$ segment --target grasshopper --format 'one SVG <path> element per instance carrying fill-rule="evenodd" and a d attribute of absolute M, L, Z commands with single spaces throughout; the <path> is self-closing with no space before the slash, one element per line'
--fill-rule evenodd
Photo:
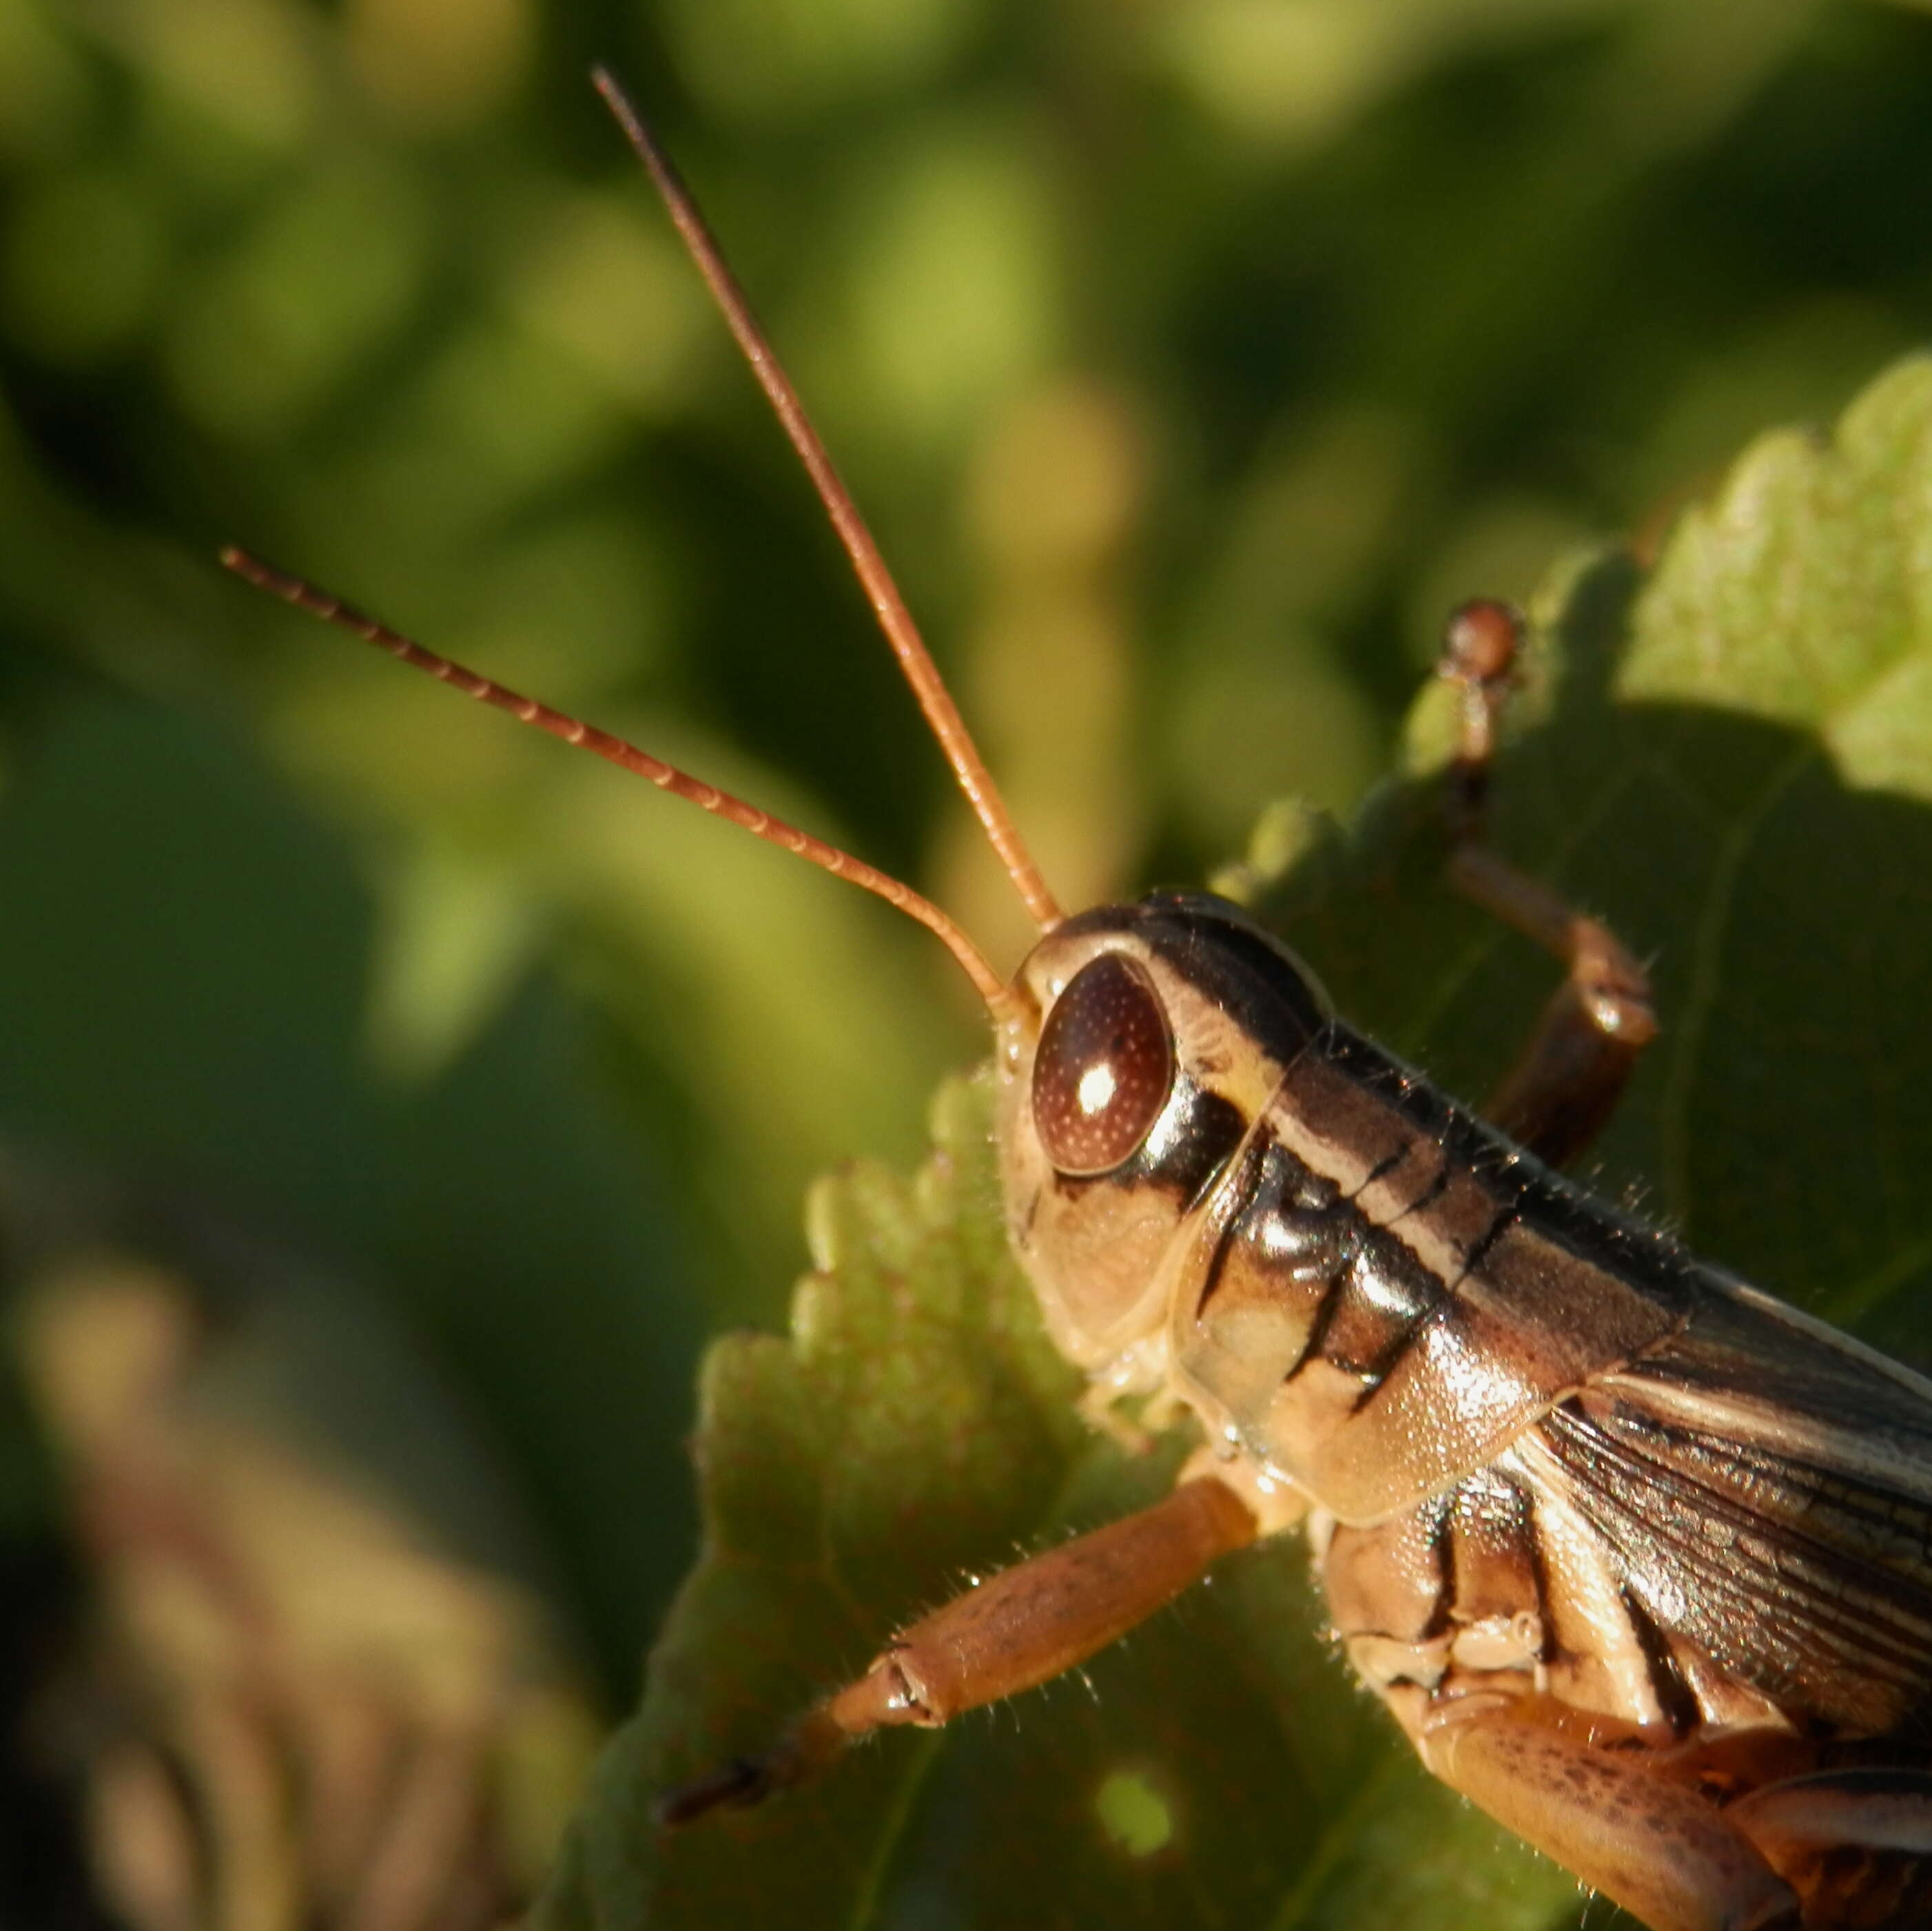
<path fill-rule="evenodd" d="M 1010 980 L 940 910 L 898 880 L 611 736 L 510 691 L 238 550 L 223 559 L 243 577 L 522 720 L 608 760 L 889 900 L 946 943 L 985 1002 L 993 1034 L 1006 1221 L 1054 1342 L 1089 1378 L 1096 1420 L 1133 1401 L 1192 1417 L 1202 1442 L 1166 1500 L 985 1579 L 910 1627 L 772 1745 L 664 1798 L 667 1825 L 766 1799 L 884 1727 L 936 1725 L 1077 1667 L 1246 1545 L 1297 1528 L 1305 1533 L 1343 1651 L 1436 1777 L 1658 1931 L 1770 1931 L 1932 1923 L 1932 1384 L 1702 1261 L 1562 1174 L 1606 1119 L 1656 1025 L 1646 973 L 1616 935 L 1508 862 L 1485 839 L 1489 773 L 1521 637 L 1512 610 L 1478 601 L 1450 619 L 1440 669 L 1460 695 L 1460 739 L 1445 795 L 1456 888 L 1556 956 L 1564 975 L 1514 1070 L 1479 1113 L 1457 1104 L 1342 1019 L 1297 958 L 1228 901 L 1174 892 L 1065 916 L 1027 852 L 869 534 L 688 192 L 614 80 L 596 82 L 649 172 L 813 481 L 927 719 L 1040 935 Z"/>

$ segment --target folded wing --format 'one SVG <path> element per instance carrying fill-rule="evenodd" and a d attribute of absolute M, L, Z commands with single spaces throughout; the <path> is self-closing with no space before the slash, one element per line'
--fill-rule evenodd
<path fill-rule="evenodd" d="M 1713 1281 L 1686 1328 L 1643 1359 L 1592 1384 L 1546 1416 L 1538 1432 L 1567 1483 L 1569 1500 L 1619 1558 L 1625 1586 L 1660 1628 L 1695 1642 L 1730 1672 L 1772 1696 L 1792 1717 L 1847 1735 L 1887 1735 L 1921 1729 L 1932 1714 L 1932 1384 L 1847 1338 L 1753 1291 Z"/>

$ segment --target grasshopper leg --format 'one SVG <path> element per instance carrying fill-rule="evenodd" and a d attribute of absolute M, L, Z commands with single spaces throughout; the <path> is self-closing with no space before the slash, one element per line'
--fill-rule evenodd
<path fill-rule="evenodd" d="M 1924 1924 L 1932 1915 L 1932 1774 L 1873 1767 L 1822 1772 L 1792 1779 L 1752 1792 L 1729 1807 L 1726 1815 L 1804 1897 L 1808 1921 L 1857 1927 Z"/>
<path fill-rule="evenodd" d="M 1454 1712 L 1423 1730 L 1418 1744 L 1427 1768 L 1490 1816 L 1658 1931 L 1797 1931 L 1802 1921 L 1796 1897 L 1749 1837 L 1703 1795 L 1658 1775 L 1642 1754 L 1621 1753 L 1539 1720 L 1532 1705 L 1484 1702 L 1480 1706 Z"/>
<path fill-rule="evenodd" d="M 1035 1687 L 1078 1665 L 1153 1615 L 1226 1555 L 1256 1539 L 1256 1516 L 1233 1490 L 1212 1477 L 1184 1481 L 1161 1502 L 1013 1566 L 962 1594 L 898 1634 L 863 1675 L 812 1708 L 764 1757 L 739 1760 L 664 1798 L 659 1813 L 667 1823 L 685 1824 L 716 1807 L 747 1806 L 814 1774 L 853 1743 L 885 1726 L 935 1727 L 969 1710 Z"/>
<path fill-rule="evenodd" d="M 1507 700 L 1521 642 L 1521 618 L 1511 607 L 1490 599 L 1463 604 L 1449 619 L 1438 673 L 1461 694 L 1460 744 L 1450 774 L 1449 803 L 1452 844 L 1447 875 L 1457 892 L 1560 960 L 1567 970 L 1518 1060 L 1483 1109 L 1492 1122 L 1551 1163 L 1561 1165 L 1587 1146 L 1612 1112 L 1642 1051 L 1658 1030 L 1648 976 L 1640 964 L 1610 930 L 1504 859 L 1486 841 L 1487 805 L 1498 719 Z"/>

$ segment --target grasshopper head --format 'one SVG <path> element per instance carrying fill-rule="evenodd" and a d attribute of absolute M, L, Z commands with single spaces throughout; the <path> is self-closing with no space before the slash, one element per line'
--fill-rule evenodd
<path fill-rule="evenodd" d="M 1327 1021 L 1327 1002 L 1304 967 L 1231 904 L 1202 894 L 1156 894 L 1130 906 L 1102 907 L 1064 922 L 1034 947 L 997 1012 L 996 1039 L 1004 1183 L 1010 1236 L 1035 1285 L 1050 1334 L 1070 1360 L 1094 1373 L 1121 1361 L 1164 1329 L 1178 1236 L 1252 1130 L 1288 1062 Z"/>

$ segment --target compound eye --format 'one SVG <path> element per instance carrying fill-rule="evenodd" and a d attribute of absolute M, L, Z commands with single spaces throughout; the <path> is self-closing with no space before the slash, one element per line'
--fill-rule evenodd
<path fill-rule="evenodd" d="M 1072 1177 L 1106 1173 L 1126 1162 L 1142 1144 L 1164 1108 L 1175 1072 L 1173 1042 L 1161 1001 L 1143 971 L 1119 955 L 1107 954 L 1092 961 L 1075 975 L 1053 1006 L 1042 1029 L 1034 1066 L 1032 1098 L 1034 1125 L 1046 1155 L 1058 1171 Z"/>

